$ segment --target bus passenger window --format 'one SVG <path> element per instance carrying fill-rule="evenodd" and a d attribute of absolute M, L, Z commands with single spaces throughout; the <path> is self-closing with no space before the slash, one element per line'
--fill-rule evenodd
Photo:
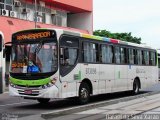
<path fill-rule="evenodd" d="M 120 48 L 119 47 L 115 47 L 115 62 L 119 64 L 120 62 Z"/>
<path fill-rule="evenodd" d="M 142 54 L 143 58 L 142 61 L 143 65 L 149 65 L 149 52 L 147 51 L 143 51 Z"/>
<path fill-rule="evenodd" d="M 133 49 L 129 49 L 129 64 L 134 64 L 134 53 Z"/>
<path fill-rule="evenodd" d="M 121 64 L 123 64 L 127 63 L 127 59 L 126 48 L 120 48 L 121 60 Z"/>
<path fill-rule="evenodd" d="M 83 45 L 83 61 L 85 62 L 89 62 L 94 63 L 98 62 L 98 45 L 97 44 L 84 42 Z"/>
<path fill-rule="evenodd" d="M 156 64 L 155 52 L 149 52 L 149 65 L 154 65 L 152 66 L 156 65 L 155 62 Z"/>
<path fill-rule="evenodd" d="M 138 61 L 138 65 L 142 65 L 142 54 L 141 50 L 137 50 L 137 55 Z"/>
<path fill-rule="evenodd" d="M 102 56 L 101 61 L 103 63 L 112 63 L 113 55 L 112 50 L 112 46 L 106 45 L 101 45 L 101 58 Z"/>
<path fill-rule="evenodd" d="M 137 50 L 135 48 L 133 52 L 134 54 L 134 64 L 138 64 L 138 59 Z"/>

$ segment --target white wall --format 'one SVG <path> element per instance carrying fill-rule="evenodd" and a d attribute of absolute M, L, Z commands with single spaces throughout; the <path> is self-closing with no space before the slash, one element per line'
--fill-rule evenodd
<path fill-rule="evenodd" d="M 90 34 L 92 34 L 93 26 L 93 20 L 92 22 L 93 18 L 93 14 L 90 12 L 85 12 L 87 13 L 82 13 L 72 14 L 68 14 L 68 24 L 67 22 L 68 26 L 69 27 L 78 28 L 79 29 L 88 30 Z"/>

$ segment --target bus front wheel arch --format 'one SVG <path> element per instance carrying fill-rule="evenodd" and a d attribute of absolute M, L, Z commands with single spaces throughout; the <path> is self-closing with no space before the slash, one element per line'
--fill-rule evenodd
<path fill-rule="evenodd" d="M 79 93 L 78 100 L 80 104 L 85 104 L 89 102 L 90 98 L 90 94 L 92 94 L 92 86 L 89 80 L 85 80 L 81 82 L 79 89 Z"/>

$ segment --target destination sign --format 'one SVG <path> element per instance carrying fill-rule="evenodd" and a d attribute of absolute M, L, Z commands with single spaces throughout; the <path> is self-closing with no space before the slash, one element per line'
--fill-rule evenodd
<path fill-rule="evenodd" d="M 49 32 L 38 32 L 40 33 L 35 33 L 31 34 L 33 33 L 27 34 L 17 35 L 16 38 L 17 36 L 17 40 L 24 40 L 29 39 L 33 39 L 46 38 L 51 36 L 51 33 Z"/>
<path fill-rule="evenodd" d="M 14 34 L 12 38 L 13 41 L 19 41 L 34 40 L 38 40 L 44 38 L 51 38 L 55 37 L 55 33 L 53 31 L 49 30 L 42 30 L 44 31 L 40 30 L 33 30 L 29 31 L 25 31 L 17 33 Z"/>

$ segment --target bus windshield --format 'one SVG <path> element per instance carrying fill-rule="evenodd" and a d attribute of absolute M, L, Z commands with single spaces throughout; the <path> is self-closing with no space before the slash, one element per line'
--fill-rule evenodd
<path fill-rule="evenodd" d="M 10 72 L 13 73 L 42 73 L 55 72 L 57 69 L 57 44 L 54 42 L 40 42 L 36 43 L 32 43 L 28 44 L 28 43 L 21 44 L 17 44 L 13 45 L 12 49 L 11 66 Z"/>

